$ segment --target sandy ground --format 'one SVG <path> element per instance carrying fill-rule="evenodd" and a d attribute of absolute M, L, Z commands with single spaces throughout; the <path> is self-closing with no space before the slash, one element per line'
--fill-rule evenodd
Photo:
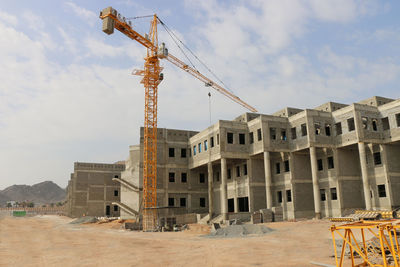
<path fill-rule="evenodd" d="M 0 219 L 0 266 L 311 266 L 310 261 L 334 264 L 333 249 L 329 227 L 332 224 L 328 221 L 309 221 L 270 223 L 265 225 L 276 230 L 263 236 L 222 239 L 200 237 L 208 230 L 200 227 L 181 232 L 155 233 L 147 233 L 121 230 L 116 223 L 106 224 L 72 225 L 69 218 L 51 215 L 21 218 L 5 217 Z"/>

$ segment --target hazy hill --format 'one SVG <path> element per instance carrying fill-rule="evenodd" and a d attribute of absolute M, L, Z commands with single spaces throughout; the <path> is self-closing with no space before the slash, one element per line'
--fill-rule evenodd
<path fill-rule="evenodd" d="M 0 190 L 0 205 L 4 206 L 6 201 L 16 201 L 20 202 L 24 201 L 33 202 L 36 204 L 54 203 L 65 200 L 66 193 L 65 190 L 60 187 L 52 181 L 46 181 L 31 186 L 27 185 L 15 185 L 8 187 L 3 190 Z"/>

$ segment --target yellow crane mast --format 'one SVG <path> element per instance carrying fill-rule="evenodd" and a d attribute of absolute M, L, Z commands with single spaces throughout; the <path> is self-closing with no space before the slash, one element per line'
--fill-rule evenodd
<path fill-rule="evenodd" d="M 164 58 L 206 84 L 252 112 L 257 112 L 257 110 L 227 90 L 185 63 L 169 53 L 164 44 L 159 47 L 158 42 L 157 24 L 159 20 L 156 14 L 154 14 L 150 26 L 149 34 L 141 35 L 132 28 L 131 22 L 119 14 L 116 10 L 111 7 L 107 7 L 100 12 L 100 17 L 103 22 L 102 31 L 108 34 L 112 34 L 115 28 L 133 40 L 138 42 L 147 48 L 147 54 L 145 58 L 144 70 L 137 70 L 132 73 L 143 76 L 142 82 L 145 88 L 145 109 L 144 132 L 143 171 L 143 231 L 152 231 L 156 229 L 157 223 L 157 193 L 156 189 L 157 179 L 157 112 L 158 86 L 163 77 L 161 73 L 160 59 Z"/>

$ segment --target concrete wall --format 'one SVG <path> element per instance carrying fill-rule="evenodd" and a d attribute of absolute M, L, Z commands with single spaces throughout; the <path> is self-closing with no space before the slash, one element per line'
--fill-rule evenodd
<path fill-rule="evenodd" d="M 69 182 L 67 198 L 67 214 L 71 217 L 92 216 L 96 216 L 100 217 L 105 216 L 109 216 L 116 217 L 120 215 L 120 209 L 112 202 L 119 202 L 121 194 L 121 189 L 118 182 L 113 181 L 113 177 L 120 177 L 121 173 L 125 168 L 125 165 L 121 164 L 84 163 L 76 162 L 74 165 L 74 171 Z"/>

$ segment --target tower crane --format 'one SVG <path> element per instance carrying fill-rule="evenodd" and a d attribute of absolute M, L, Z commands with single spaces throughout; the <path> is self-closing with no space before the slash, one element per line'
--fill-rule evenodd
<path fill-rule="evenodd" d="M 114 32 L 114 28 L 140 44 L 147 48 L 147 52 L 144 65 L 144 70 L 135 70 L 132 74 L 143 76 L 142 82 L 145 88 L 145 107 L 144 130 L 143 173 L 143 231 L 151 231 L 155 230 L 157 223 L 157 210 L 156 212 L 157 193 L 156 188 L 157 182 L 157 114 L 158 86 L 163 79 L 162 68 L 160 65 L 160 59 L 165 59 L 193 76 L 203 82 L 206 86 L 210 86 L 233 101 L 241 105 L 252 112 L 257 112 L 256 109 L 243 101 L 241 99 L 179 59 L 168 52 L 168 50 L 163 42 L 159 47 L 158 38 L 157 25 L 160 21 L 156 14 L 152 15 L 149 33 L 144 35 L 140 34 L 133 28 L 132 23 L 111 7 L 107 7 L 100 12 L 100 18 L 103 22 L 102 31 L 109 35 Z"/>

